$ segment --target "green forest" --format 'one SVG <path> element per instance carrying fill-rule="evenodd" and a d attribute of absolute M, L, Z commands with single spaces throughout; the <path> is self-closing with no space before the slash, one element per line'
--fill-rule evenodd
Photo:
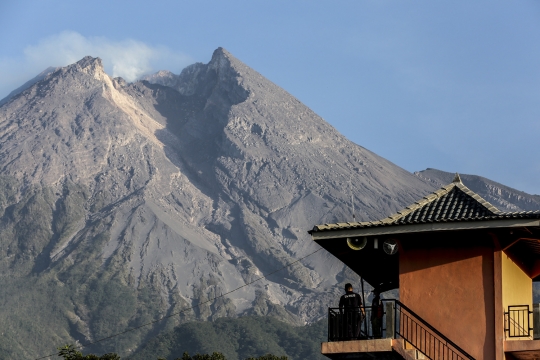
<path fill-rule="evenodd" d="M 122 360 L 116 353 L 110 353 L 100 356 L 93 354 L 88 354 L 84 355 L 72 345 L 66 345 L 66 346 L 59 348 L 58 356 L 66 360 Z M 222 353 L 214 352 L 211 354 L 197 354 L 190 356 L 188 352 L 184 352 L 181 358 L 174 359 L 176 360 L 228 360 Z M 284 356 L 276 356 L 272 354 L 267 354 L 257 357 L 251 357 L 245 360 L 288 360 L 288 357 Z M 156 360 L 166 360 L 161 357 Z"/>
<path fill-rule="evenodd" d="M 293 326 L 270 317 L 247 316 L 238 318 L 221 318 L 211 322 L 194 322 L 186 323 L 177 327 L 172 331 L 160 335 L 149 341 L 129 359 L 137 360 L 161 358 L 169 360 L 181 358 L 185 351 L 192 354 L 198 353 L 211 354 L 215 352 L 221 353 L 229 360 L 241 360 L 258 357 L 268 354 L 286 357 L 290 360 L 311 359 L 326 359 L 320 353 L 321 342 L 326 341 L 327 337 L 327 321 L 323 320 L 307 326 Z"/>
<path fill-rule="evenodd" d="M 326 340 L 327 332 L 325 319 L 307 326 L 293 326 L 270 317 L 250 316 L 236 318 L 220 318 L 213 322 L 190 322 L 179 326 L 172 331 L 158 336 L 150 340 L 137 351 L 125 359 L 136 360 L 235 360 L 276 360 L 325 359 L 320 353 L 320 343 Z M 121 360 L 120 356 L 115 353 L 99 354 L 84 354 L 72 345 L 67 345 L 59 349 L 58 356 L 66 360 Z"/>

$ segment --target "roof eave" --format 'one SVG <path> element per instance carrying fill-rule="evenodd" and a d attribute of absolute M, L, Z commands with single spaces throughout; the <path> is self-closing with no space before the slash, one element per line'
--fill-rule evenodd
<path fill-rule="evenodd" d="M 342 229 L 318 231 L 309 231 L 314 241 L 327 239 L 364 236 L 387 235 L 394 235 L 406 233 L 466 230 L 498 228 L 506 228 L 530 226 L 540 226 L 540 220 L 536 219 L 500 219 L 496 220 L 480 220 L 466 221 L 444 222 L 439 222 L 420 224 L 394 225 L 361 228 L 355 229 Z"/>

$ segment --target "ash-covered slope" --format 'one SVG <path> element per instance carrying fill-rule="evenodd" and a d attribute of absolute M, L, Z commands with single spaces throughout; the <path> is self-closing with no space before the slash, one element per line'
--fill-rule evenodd
<path fill-rule="evenodd" d="M 87 57 L 72 65 L 56 70 L 0 107 L 0 235 L 2 303 L 0 322 L 8 329 L 0 340 L 0 355 L 12 358 L 26 358 L 69 342 L 94 340 L 226 293 L 264 273 L 278 268 L 317 249 L 306 232 L 313 224 L 351 219 L 351 193 L 360 220 L 384 217 L 433 190 L 432 185 L 349 141 L 299 101 L 220 48 L 208 64 L 194 64 L 178 75 L 157 76 L 132 84 L 105 75 L 99 59 Z M 322 252 L 264 280 L 172 319 L 101 345 L 103 349 L 128 354 L 149 336 L 175 325 L 183 319 L 205 319 L 242 314 L 272 315 L 295 324 L 318 320 L 336 299 L 343 282 L 356 280 L 337 261 Z"/>
<path fill-rule="evenodd" d="M 459 174 L 465 185 L 488 201 L 500 210 L 504 212 L 535 211 L 540 210 L 540 195 L 532 195 L 512 188 L 483 177 L 474 175 Z M 434 169 L 428 168 L 428 169 L 414 173 L 419 177 L 427 181 L 431 182 L 434 186 L 441 187 L 451 182 L 455 174 Z"/>
<path fill-rule="evenodd" d="M 214 208 L 220 216 L 215 218 L 205 227 L 220 235 L 227 248 L 239 249 L 229 255 L 233 258 L 246 257 L 259 270 L 265 272 L 285 264 L 316 249 L 305 232 L 316 223 L 351 219 L 351 194 L 362 219 L 381 217 L 432 189 L 413 178 L 411 174 L 347 140 L 323 120 L 286 92 L 240 62 L 222 49 L 217 49 L 209 65 L 195 64 L 187 68 L 178 76 L 162 72 L 148 79 L 172 87 L 195 103 L 185 118 L 170 117 L 167 126 L 180 140 L 171 145 L 187 167 L 184 171 L 211 198 L 219 200 Z M 273 280 L 291 289 L 304 289 L 315 288 L 323 291 L 312 297 L 305 294 L 297 298 L 294 292 L 285 298 L 277 291 L 268 293 L 273 301 L 293 300 L 295 310 L 299 308 L 311 315 L 324 312 L 324 306 L 334 301 L 342 267 L 323 253 L 306 260 L 307 267 L 299 266 L 290 271 L 287 278 Z"/>

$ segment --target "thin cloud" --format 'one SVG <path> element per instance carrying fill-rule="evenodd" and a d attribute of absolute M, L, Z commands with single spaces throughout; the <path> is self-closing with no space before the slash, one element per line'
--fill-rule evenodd
<path fill-rule="evenodd" d="M 118 41 L 114 41 L 104 37 L 86 37 L 76 32 L 70 31 L 63 32 L 43 39 L 34 45 L 27 46 L 21 58 L 6 58 L 0 59 L 0 76 L 3 80 L 0 86 L 0 99 L 4 97 L 10 92 L 48 67 L 65 66 L 75 62 L 88 55 L 102 58 L 106 73 L 114 77 L 121 77 L 130 82 L 135 80 L 145 74 L 155 71 L 165 69 L 177 72 L 194 61 L 189 56 L 175 52 L 163 46 L 151 46 L 140 41 L 129 39 Z"/>

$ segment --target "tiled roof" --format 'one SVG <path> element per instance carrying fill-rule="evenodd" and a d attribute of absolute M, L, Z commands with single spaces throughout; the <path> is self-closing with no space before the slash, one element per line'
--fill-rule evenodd
<path fill-rule="evenodd" d="M 490 220 L 503 219 L 530 218 L 540 218 L 540 211 L 504 213 L 499 210 L 481 197 L 462 184 L 460 177 L 456 174 L 454 182 L 425 197 L 411 205 L 392 215 L 381 220 L 369 222 L 353 222 L 316 225 L 311 232 L 322 231 L 353 229 L 384 226 L 415 224 L 446 222 Z"/>

